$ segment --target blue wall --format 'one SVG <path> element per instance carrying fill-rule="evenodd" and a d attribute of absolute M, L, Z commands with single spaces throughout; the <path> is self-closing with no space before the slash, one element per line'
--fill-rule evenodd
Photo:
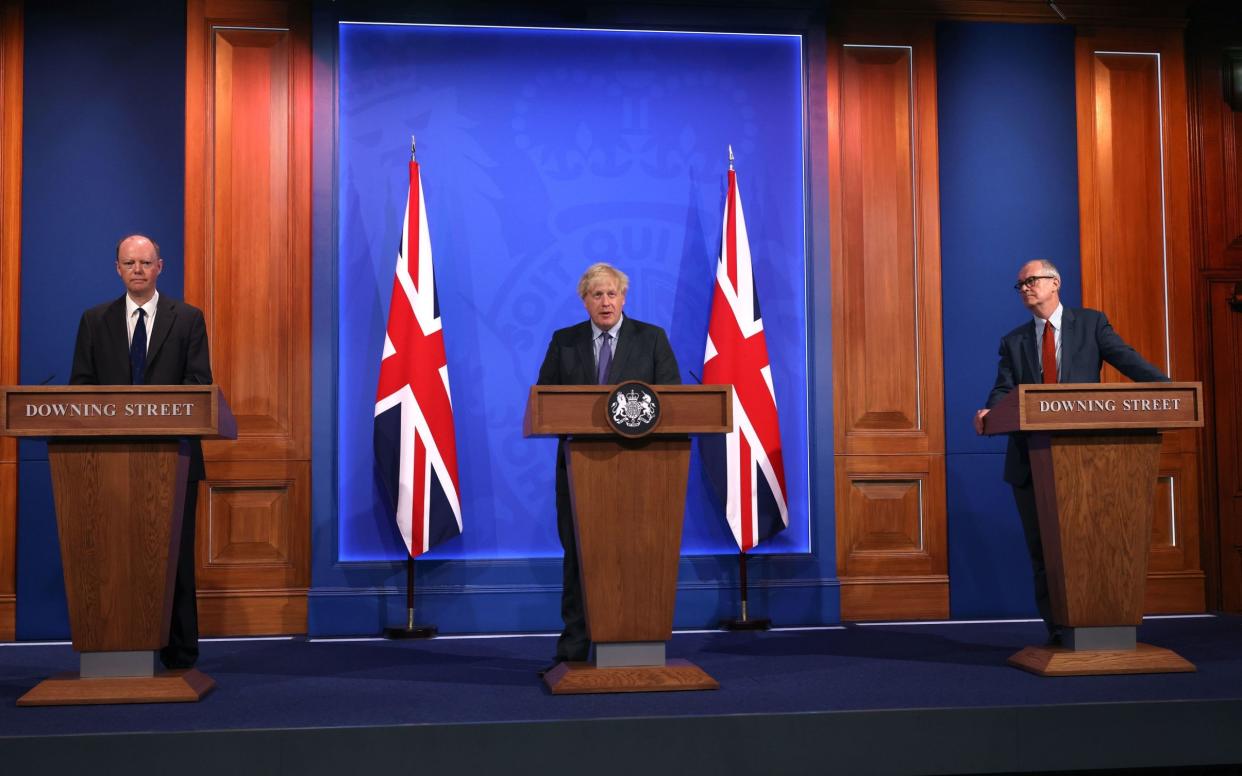
<path fill-rule="evenodd" d="M 1010 490 L 1001 479 L 1005 439 L 975 436 L 972 415 L 984 402 L 993 383 L 1000 337 L 1030 317 L 1011 288 L 1020 265 L 1036 257 L 1053 259 L 1064 276 L 1062 297 L 1066 305 L 1079 305 L 1079 252 L 1073 27 L 942 22 L 937 29 L 946 438 L 951 607 L 953 617 L 1033 616 L 1034 610 L 1030 568 Z"/>
<path fill-rule="evenodd" d="M 20 382 L 59 384 L 67 383 L 79 316 L 88 307 L 119 296 L 124 290 L 114 268 L 115 242 L 126 233 L 140 231 L 155 237 L 166 263 L 158 284 L 161 292 L 181 296 L 184 210 L 185 10 L 179 3 L 115 1 L 90 3 L 50 2 L 25 4 L 25 54 Z M 69 635 L 45 444 L 22 442 L 19 452 L 20 468 L 18 529 L 17 632 L 20 639 L 63 637 Z"/>

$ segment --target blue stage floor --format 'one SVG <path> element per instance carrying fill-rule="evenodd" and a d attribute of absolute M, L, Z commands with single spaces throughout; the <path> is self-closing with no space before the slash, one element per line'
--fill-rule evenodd
<path fill-rule="evenodd" d="M 720 691 L 552 697 L 535 674 L 554 648 L 551 637 L 441 638 L 429 641 L 248 640 L 204 642 L 199 668 L 217 681 L 216 690 L 198 704 L 17 708 L 16 699 L 44 677 L 77 667 L 70 645 L 0 645 L 0 773 L 8 757 L 65 756 L 78 744 L 94 758 L 117 747 L 133 769 L 140 764 L 122 751 L 156 735 L 211 731 L 217 760 L 230 747 L 249 745 L 259 757 L 263 738 L 222 735 L 228 731 L 280 731 L 280 773 L 299 759 L 291 746 L 307 755 L 329 739 L 349 748 L 364 744 L 324 734 L 324 729 L 384 731 L 381 740 L 420 742 L 422 766 L 428 765 L 427 736 L 461 742 L 469 754 L 472 740 L 503 748 L 507 739 L 559 741 L 569 720 L 627 721 L 579 728 L 578 745 L 624 746 L 624 736 L 648 737 L 653 730 L 682 730 L 679 747 L 720 734 L 723 746 L 741 731 L 754 731 L 748 747 L 797 746 L 800 739 L 762 738 L 766 730 L 806 729 L 806 752 L 727 761 L 752 773 L 801 771 L 795 765 L 834 757 L 815 736 L 851 736 L 829 748 L 840 755 L 872 738 L 892 747 L 873 751 L 871 772 L 977 772 L 1242 763 L 1242 617 L 1149 618 L 1139 629 L 1139 640 L 1175 650 L 1199 668 L 1191 674 L 1042 678 L 1005 665 L 1008 655 L 1041 638 L 1038 622 L 851 625 L 839 628 L 743 633 L 676 633 L 668 655 L 693 661 L 721 683 Z M 940 724 L 946 748 L 912 760 L 901 731 L 927 737 Z M 1047 750 L 1023 741 L 1022 730 L 1049 724 L 1060 740 Z M 1136 726 L 1130 731 L 1089 730 L 1110 719 Z M 978 732 L 982 756 L 957 751 Z M 1137 737 L 1126 752 L 1111 752 L 1110 741 Z M 520 743 L 511 747 L 510 772 L 522 764 Z M 618 768 L 630 760 L 619 752 L 609 761 Z M 1072 730 L 1054 730 L 1076 718 Z M 1171 741 L 1144 741 L 1157 733 Z M 168 738 L 189 746 L 187 735 Z M 319 757 L 310 766 L 337 761 Z"/>

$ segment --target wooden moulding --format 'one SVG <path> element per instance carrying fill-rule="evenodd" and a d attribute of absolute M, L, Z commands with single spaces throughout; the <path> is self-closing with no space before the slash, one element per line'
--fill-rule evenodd
<path fill-rule="evenodd" d="M 1153 673 L 1196 672 L 1195 666 L 1171 650 L 1146 644 L 1138 643 L 1135 650 L 1074 650 L 1062 647 L 1027 647 L 1010 657 L 1008 664 L 1042 676 L 1072 676 Z"/>
<path fill-rule="evenodd" d="M 169 671 L 152 677 L 82 678 L 75 672 L 61 674 L 44 680 L 18 699 L 17 706 L 95 705 L 106 704 L 146 703 L 197 702 L 215 688 L 214 680 L 195 669 Z"/>
<path fill-rule="evenodd" d="M 567 694 L 718 690 L 720 684 L 700 668 L 684 660 L 672 659 L 662 666 L 598 668 L 587 662 L 568 662 L 559 664 L 545 675 L 544 681 L 554 695 Z"/>
<path fill-rule="evenodd" d="M 850 620 L 945 619 L 950 616 L 948 576 L 943 574 L 931 574 L 924 576 L 854 577 L 842 578 L 840 582 L 841 610 L 848 613 Z"/>

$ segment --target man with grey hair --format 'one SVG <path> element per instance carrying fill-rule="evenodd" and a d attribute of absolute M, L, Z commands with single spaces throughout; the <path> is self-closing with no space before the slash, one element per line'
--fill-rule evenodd
<path fill-rule="evenodd" d="M 1168 381 L 1166 376 L 1131 347 L 1113 329 L 1103 313 L 1089 308 L 1065 308 L 1060 301 L 1061 275 L 1053 263 L 1046 259 L 1035 259 L 1021 266 L 1014 288 L 1033 317 L 1001 338 L 997 376 L 984 408 L 975 413 L 974 426 L 977 433 L 984 434 L 984 418 L 999 401 L 1019 384 L 1046 383 L 1099 383 L 1102 363 L 1107 362 L 1136 382 Z M 1009 434 L 1003 477 L 1012 487 L 1033 569 L 1036 605 L 1048 631 L 1048 645 L 1060 645 L 1059 625 L 1053 621 L 1029 457 L 1028 443 L 1024 434 Z"/>
<path fill-rule="evenodd" d="M 554 332 L 538 375 L 539 385 L 614 384 L 630 380 L 638 380 L 654 385 L 676 385 L 682 383 L 676 360 L 664 329 L 622 315 L 628 289 L 628 276 L 607 263 L 596 263 L 587 268 L 578 284 L 578 293 L 588 314 L 588 320 Z M 588 660 L 591 646 L 587 632 L 563 439 L 558 445 L 556 469 L 556 493 L 558 533 L 564 551 L 561 611 L 564 627 L 557 644 L 554 664 L 539 674 L 564 661 L 580 662 Z"/>

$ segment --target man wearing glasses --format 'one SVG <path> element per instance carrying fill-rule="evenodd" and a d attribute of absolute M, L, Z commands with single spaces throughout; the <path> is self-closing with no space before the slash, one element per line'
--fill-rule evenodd
<path fill-rule="evenodd" d="M 1168 377 L 1147 361 L 1115 332 L 1102 312 L 1086 308 L 1064 308 L 1059 299 L 1060 273 L 1050 260 L 1036 259 L 1021 266 L 1014 287 L 1034 318 L 1001 337 L 997 377 L 983 409 L 976 411 L 974 422 L 976 433 L 984 433 L 984 418 L 993 407 L 1018 384 L 1045 383 L 1096 383 L 1100 381 L 1100 369 L 1105 361 L 1136 382 L 1168 381 Z M 1003 477 L 1012 487 L 1033 569 L 1036 604 L 1049 633 L 1048 644 L 1054 646 L 1061 644 L 1057 624 L 1053 622 L 1026 437 L 1022 434 L 1010 434 Z"/>
<path fill-rule="evenodd" d="M 89 309 L 83 315 L 78 329 L 70 381 L 74 385 L 146 385 L 211 384 L 212 380 L 207 336 L 203 313 L 199 309 L 158 293 L 155 283 L 163 267 L 157 243 L 145 235 L 133 234 L 120 239 L 116 252 L 116 270 L 126 289 L 124 296 Z M 199 653 L 196 599 L 194 538 L 198 482 L 205 478 L 201 446 L 196 438 L 190 441 L 190 457 L 168 645 L 160 653 L 161 661 L 168 669 L 189 669 L 195 664 Z"/>

